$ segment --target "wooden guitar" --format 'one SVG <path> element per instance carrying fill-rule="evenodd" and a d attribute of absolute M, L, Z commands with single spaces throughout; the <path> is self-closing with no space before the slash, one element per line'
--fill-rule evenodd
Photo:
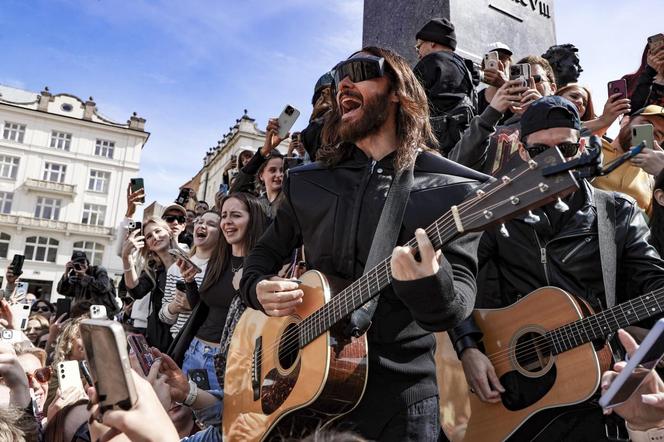
<path fill-rule="evenodd" d="M 598 389 L 602 372 L 611 366 L 611 352 L 605 343 L 608 334 L 664 311 L 664 289 L 654 291 L 595 314 L 585 301 L 556 287 L 545 287 L 534 291 L 511 306 L 500 309 L 476 309 L 472 315 L 484 335 L 483 340 L 485 351 L 506 391 L 501 395 L 502 401 L 495 404 L 482 402 L 474 393 L 469 395 L 471 410 L 464 441 L 500 441 L 512 436 L 517 440 L 531 440 L 536 434 L 526 434 L 522 426 L 527 419 L 540 419 L 543 410 L 580 403 L 590 398 Z M 539 432 L 554 414 L 535 425 Z"/>
<path fill-rule="evenodd" d="M 223 432 L 224 440 L 262 440 L 284 437 L 298 437 L 351 411 L 362 398 L 368 373 L 366 336 L 351 338 L 344 336 L 342 320 L 391 283 L 390 261 L 388 257 L 334 296 L 326 277 L 314 270 L 302 275 L 300 288 L 304 291 L 303 302 L 293 316 L 274 318 L 252 309 L 247 309 L 236 326 L 227 355 L 224 391 Z M 542 168 L 562 163 L 563 159 L 556 148 L 548 151 L 497 180 L 483 186 L 460 204 L 449 208 L 448 212 L 425 229 L 436 250 L 465 232 L 484 230 L 488 226 L 508 219 L 521 212 L 554 200 L 557 196 L 570 193 L 579 187 L 571 171 L 549 176 L 542 175 Z M 417 247 L 414 238 L 406 245 Z"/>

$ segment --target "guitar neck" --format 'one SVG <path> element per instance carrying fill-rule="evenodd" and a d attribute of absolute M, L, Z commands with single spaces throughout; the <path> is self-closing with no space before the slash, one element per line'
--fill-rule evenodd
<path fill-rule="evenodd" d="M 304 346 L 329 329 L 335 324 L 377 295 L 392 282 L 392 277 L 389 256 L 367 272 L 333 298 L 323 307 L 302 321 L 299 325 L 299 335 L 300 347 Z M 452 213 L 448 212 L 428 227 L 426 232 L 435 250 L 441 248 L 458 234 Z M 415 239 L 411 239 L 405 246 L 416 247 L 417 243 Z"/>
<path fill-rule="evenodd" d="M 553 354 L 559 354 L 594 340 L 606 338 L 610 334 L 620 329 L 658 314 L 664 312 L 664 289 L 659 289 L 613 307 L 591 316 L 584 318 L 545 333 L 550 341 Z"/>

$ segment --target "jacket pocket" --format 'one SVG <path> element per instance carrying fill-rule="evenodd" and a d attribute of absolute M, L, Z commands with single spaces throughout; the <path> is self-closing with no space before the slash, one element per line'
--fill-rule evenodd
<path fill-rule="evenodd" d="M 562 263 L 566 263 L 568 261 L 582 249 L 592 241 L 593 237 L 594 236 L 590 235 L 584 238 L 567 252 L 563 257 L 561 261 Z"/>

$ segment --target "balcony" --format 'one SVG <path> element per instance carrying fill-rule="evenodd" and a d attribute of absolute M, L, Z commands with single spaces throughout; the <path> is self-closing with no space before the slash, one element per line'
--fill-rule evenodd
<path fill-rule="evenodd" d="M 76 185 L 59 183 L 31 178 L 27 178 L 24 183 L 25 188 L 29 191 L 37 191 L 41 193 L 47 193 L 60 195 L 74 197 L 76 193 Z"/>
<path fill-rule="evenodd" d="M 90 225 L 61 221 L 42 219 L 17 215 L 0 214 L 0 225 L 7 225 L 16 227 L 19 230 L 26 229 L 48 231 L 54 231 L 65 234 L 66 236 L 75 235 L 84 235 L 113 238 L 113 228 L 101 226 Z"/>

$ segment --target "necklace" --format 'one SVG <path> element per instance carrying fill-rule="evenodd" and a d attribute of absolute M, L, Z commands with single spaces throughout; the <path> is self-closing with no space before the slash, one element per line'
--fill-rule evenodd
<path fill-rule="evenodd" d="M 233 259 L 231 259 L 231 268 L 233 273 L 237 273 L 243 266 L 243 259 L 241 258 L 237 258 L 239 259 L 239 263 L 237 266 L 237 268 L 233 263 Z"/>

